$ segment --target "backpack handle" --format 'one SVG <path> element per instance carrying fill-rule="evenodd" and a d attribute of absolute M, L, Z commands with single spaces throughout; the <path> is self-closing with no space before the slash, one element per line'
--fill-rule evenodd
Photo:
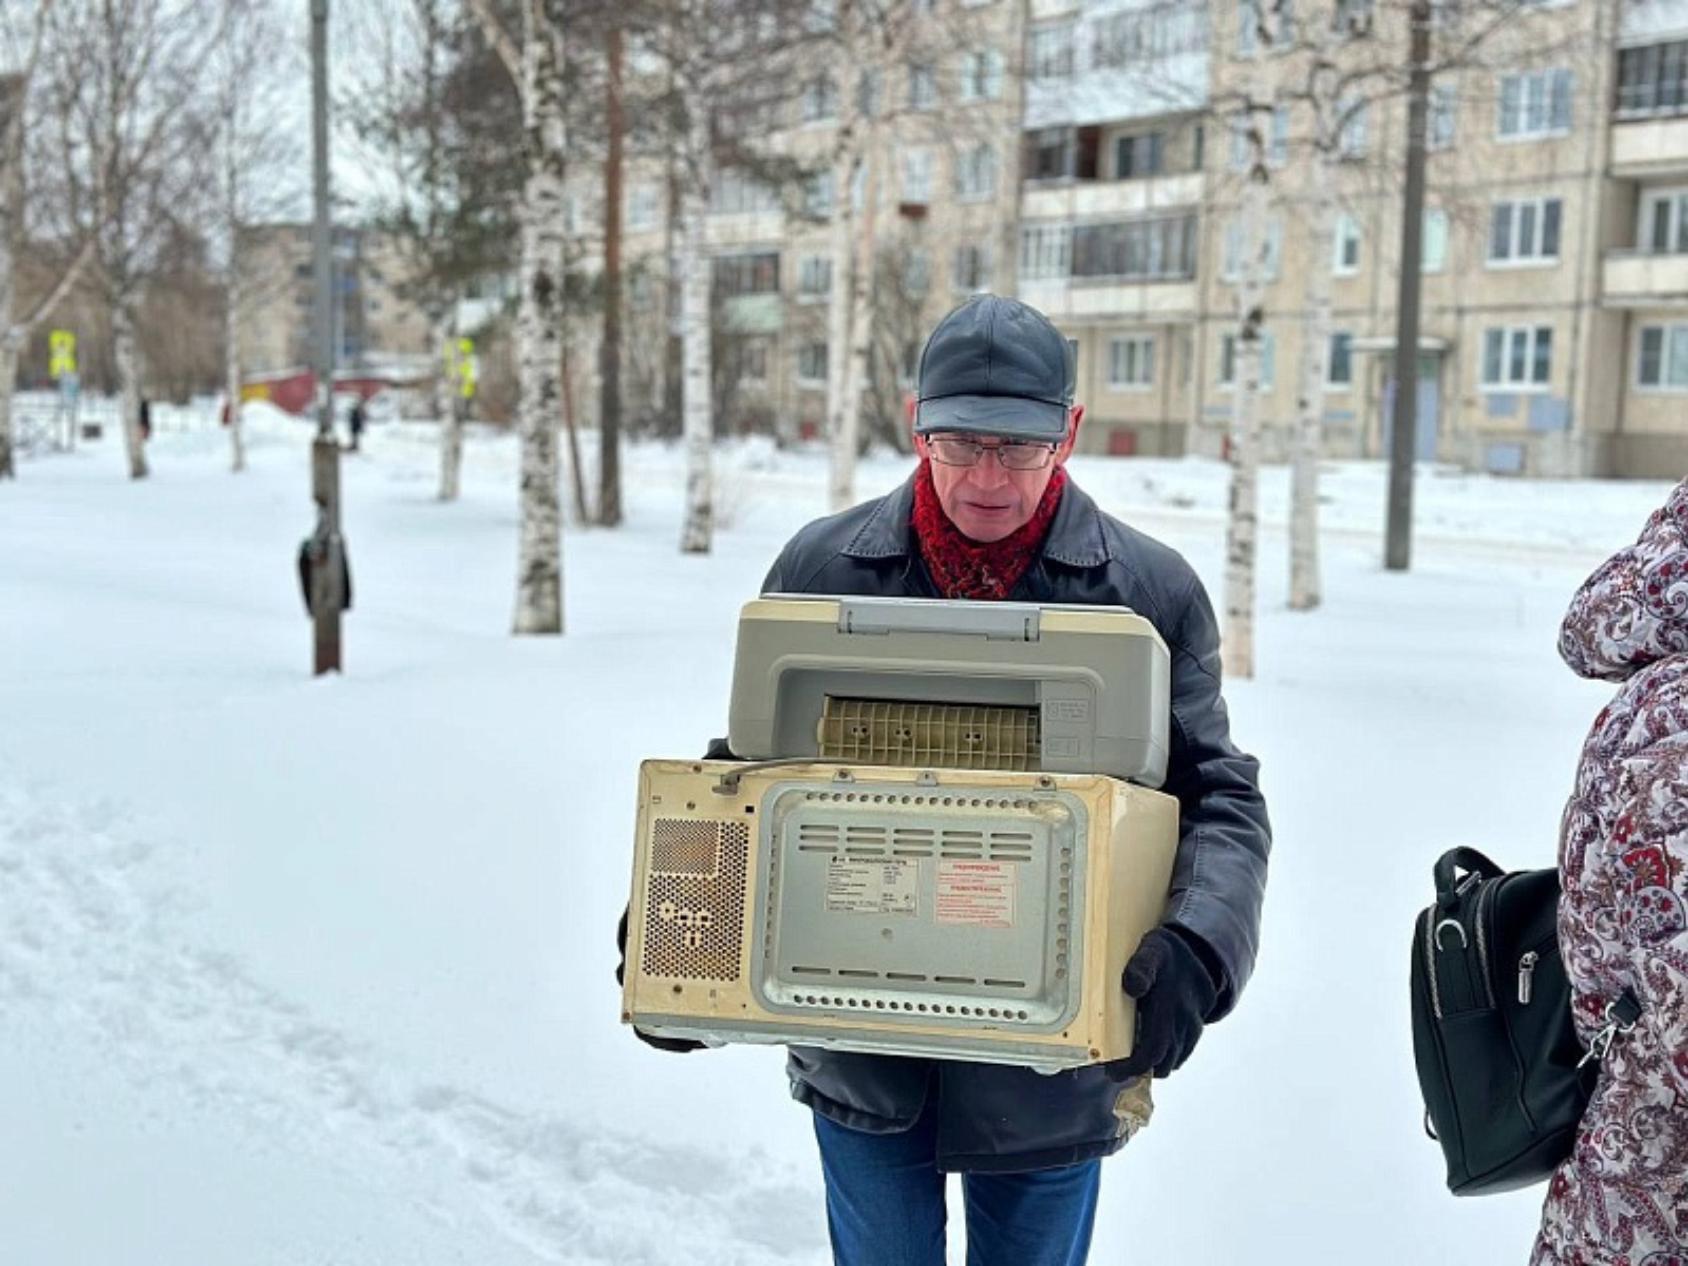
<path fill-rule="evenodd" d="M 1433 872 L 1438 904 L 1445 905 L 1454 897 L 1459 872 L 1464 871 L 1489 879 L 1500 877 L 1506 872 L 1478 849 L 1463 846 L 1451 849 L 1444 853 L 1434 865 Z"/>

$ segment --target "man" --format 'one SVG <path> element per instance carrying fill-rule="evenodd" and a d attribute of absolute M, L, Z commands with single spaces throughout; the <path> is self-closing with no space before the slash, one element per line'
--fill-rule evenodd
<path fill-rule="evenodd" d="M 814 1110 L 835 1260 L 842 1266 L 943 1266 L 945 1172 L 964 1173 L 970 1266 L 1078 1266 L 1088 1254 L 1102 1158 L 1117 1150 L 1147 1115 L 1142 1076 L 1166 1077 L 1187 1059 L 1205 1026 L 1231 1010 L 1254 965 L 1270 835 L 1255 762 L 1232 745 L 1221 691 L 1217 625 L 1201 582 L 1180 555 L 1103 513 L 1064 471 L 1085 410 L 1073 401 L 1073 367 L 1068 343 L 1041 313 L 1015 301 L 985 294 L 943 318 L 923 350 L 911 418 L 920 464 L 910 479 L 888 495 L 808 525 L 783 549 L 762 587 L 768 592 L 1125 605 L 1152 621 L 1172 658 L 1171 745 L 1165 790 L 1181 802 L 1181 836 L 1166 916 L 1126 965 L 1121 987 L 1139 1003 L 1136 1048 L 1126 1061 L 1047 1076 L 1016 1067 L 791 1048 L 789 1066 L 793 1096 Z M 696 1045 L 647 1039 L 670 1050 Z M 718 741 L 710 755 L 731 756 Z"/>

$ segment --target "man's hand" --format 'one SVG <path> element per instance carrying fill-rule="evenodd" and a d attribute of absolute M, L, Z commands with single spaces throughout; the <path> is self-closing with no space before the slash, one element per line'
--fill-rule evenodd
<path fill-rule="evenodd" d="M 656 1049 L 677 1053 L 687 1053 L 704 1048 L 704 1043 L 691 1039 L 668 1038 L 646 1033 L 635 1027 L 633 1033 L 642 1041 Z M 626 948 L 629 912 L 625 907 L 618 924 L 617 941 L 620 958 L 615 973 L 617 985 L 623 985 L 626 963 Z"/>
<path fill-rule="evenodd" d="M 1182 1065 L 1194 1049 L 1218 997 L 1218 986 L 1197 951 L 1178 931 L 1162 926 L 1147 933 L 1124 970 L 1121 987 L 1138 1003 L 1136 1038 L 1130 1056 L 1109 1066 L 1110 1075 L 1119 1082 L 1149 1073 L 1163 1079 Z"/>

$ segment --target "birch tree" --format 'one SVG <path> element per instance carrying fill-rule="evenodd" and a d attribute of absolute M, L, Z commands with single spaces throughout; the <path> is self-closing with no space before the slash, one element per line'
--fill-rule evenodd
<path fill-rule="evenodd" d="M 470 0 L 486 36 L 519 84 L 524 136 L 525 178 L 519 207 L 521 287 L 517 320 L 518 420 L 521 448 L 519 541 L 514 632 L 519 635 L 563 633 L 561 513 L 559 494 L 558 429 L 561 401 L 561 339 L 565 252 L 563 172 L 566 134 L 563 91 L 564 35 L 560 0 L 521 0 L 522 35 L 519 47 L 503 27 L 489 0 Z"/>
<path fill-rule="evenodd" d="M 1279 105 L 1278 60 L 1290 0 L 1253 0 L 1242 6 L 1241 21 L 1255 24 L 1253 62 L 1242 102 L 1233 117 L 1246 157 L 1238 230 L 1236 324 L 1233 336 L 1233 406 L 1230 436 L 1231 478 L 1226 546 L 1225 616 L 1222 640 L 1222 665 L 1227 675 L 1244 679 L 1253 678 L 1258 528 L 1258 481 L 1262 347 L 1266 321 L 1265 290 L 1274 252 L 1268 225 L 1275 158 L 1270 149 L 1275 115 Z"/>
<path fill-rule="evenodd" d="M 242 250 L 247 226 L 278 216 L 295 190 L 289 173 L 302 169 L 303 149 L 290 132 L 273 126 L 274 115 L 284 106 L 278 95 L 279 82 L 270 72 L 276 46 L 284 41 L 284 32 L 264 0 L 224 0 L 221 37 L 211 67 L 217 102 L 217 147 L 220 164 L 219 217 L 227 252 L 223 270 L 225 308 L 224 387 L 228 410 L 231 469 L 240 473 L 246 466 L 241 400 L 243 369 L 242 327 L 250 314 L 292 281 L 285 275 L 261 275 Z"/>
<path fill-rule="evenodd" d="M 7 34 L 18 68 L 0 81 L 0 195 L 0 479 L 16 478 L 12 410 L 18 359 L 32 329 L 52 312 L 77 280 L 90 254 L 87 243 L 77 251 L 43 302 L 29 315 L 16 320 L 16 259 L 25 234 L 25 141 L 37 71 L 54 0 L 44 0 L 34 7 L 15 3 L 6 7 Z"/>
<path fill-rule="evenodd" d="M 219 10 L 202 0 L 60 0 L 52 11 L 45 59 L 47 139 L 59 157 L 55 202 L 67 236 L 92 239 L 102 298 L 110 311 L 114 358 L 129 475 L 138 479 L 149 474 L 138 420 L 142 385 L 136 333 L 140 298 L 172 233 L 185 224 L 204 224 L 211 218 L 206 192 L 215 188 L 214 141 L 216 128 L 197 92 L 202 71 L 223 40 Z"/>

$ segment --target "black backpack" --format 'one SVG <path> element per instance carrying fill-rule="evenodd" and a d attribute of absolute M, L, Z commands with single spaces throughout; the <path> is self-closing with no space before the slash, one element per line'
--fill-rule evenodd
<path fill-rule="evenodd" d="M 1560 883 L 1555 869 L 1506 873 L 1474 848 L 1456 848 L 1443 855 L 1434 866 L 1436 901 L 1421 914 L 1413 938 L 1411 989 L 1414 1054 L 1426 1108 L 1425 1129 L 1444 1149 L 1449 1189 L 1456 1195 L 1479 1195 L 1518 1189 L 1546 1179 L 1568 1155 L 1598 1073 L 1598 1059 L 1615 1035 L 1629 1031 L 1640 1008 L 1628 991 L 1607 1010 L 1608 1024 L 1589 1053 L 1579 1043 L 1572 1020 L 1569 985 L 1556 942 Z"/>

